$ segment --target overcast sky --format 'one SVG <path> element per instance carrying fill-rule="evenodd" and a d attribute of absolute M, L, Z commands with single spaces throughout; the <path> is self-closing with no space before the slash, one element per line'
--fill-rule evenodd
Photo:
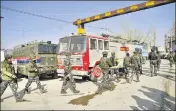
<path fill-rule="evenodd" d="M 28 42 L 34 40 L 50 40 L 54 43 L 58 43 L 60 37 L 66 36 L 73 32 L 76 33 L 76 26 L 66 23 L 51 20 L 37 17 L 11 11 L 5 10 L 1 8 L 1 14 L 4 18 L 1 22 L 1 36 L 2 48 L 11 48 L 16 45 Z M 116 9 L 143 2 L 145 1 L 85 1 L 82 2 L 78 1 L 36 1 L 28 1 L 24 2 L 20 1 L 1 1 L 1 6 L 7 7 L 23 11 L 30 12 L 34 14 L 38 14 L 54 18 L 72 22 L 80 18 L 84 18 Z M 86 27 L 86 25 L 98 27 L 108 27 L 112 31 L 119 34 L 123 33 L 124 29 L 124 26 L 128 25 L 128 27 L 139 29 L 142 31 L 147 32 L 151 27 L 155 29 L 157 33 L 157 38 L 156 45 L 164 45 L 164 36 L 171 28 L 175 19 L 175 3 L 166 5 L 162 6 L 141 11 L 119 16 L 114 17 L 94 22 L 85 25 L 86 31 L 96 33 L 98 34 L 106 30 L 104 30 Z"/>

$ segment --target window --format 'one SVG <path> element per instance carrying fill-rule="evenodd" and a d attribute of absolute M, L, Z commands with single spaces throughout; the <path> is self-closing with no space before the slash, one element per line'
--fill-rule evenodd
<path fill-rule="evenodd" d="M 78 52 L 82 52 L 86 50 L 86 36 L 75 36 L 71 38 L 71 41 L 70 52 L 75 52 L 73 53 Z"/>
<path fill-rule="evenodd" d="M 103 41 L 102 40 L 98 40 L 98 46 L 99 50 L 103 50 Z"/>
<path fill-rule="evenodd" d="M 109 50 L 109 41 L 104 41 L 104 50 Z"/>
<path fill-rule="evenodd" d="M 90 45 L 91 50 L 97 49 L 97 40 L 95 39 L 91 39 L 90 41 L 91 43 L 91 47 Z"/>

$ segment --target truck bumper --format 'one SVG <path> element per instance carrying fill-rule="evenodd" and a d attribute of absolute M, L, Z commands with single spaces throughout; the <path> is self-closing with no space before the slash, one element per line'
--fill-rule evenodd
<path fill-rule="evenodd" d="M 88 71 L 82 71 L 76 70 L 72 70 L 72 72 L 71 73 L 75 76 L 87 76 L 88 75 Z M 57 69 L 57 73 L 59 73 L 63 74 L 64 73 L 64 69 Z"/>

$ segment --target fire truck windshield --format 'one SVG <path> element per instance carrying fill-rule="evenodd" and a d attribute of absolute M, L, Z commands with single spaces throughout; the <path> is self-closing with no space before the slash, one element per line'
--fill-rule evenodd
<path fill-rule="evenodd" d="M 56 54 L 57 52 L 57 45 L 51 44 L 39 44 L 38 51 L 39 54 Z"/>
<path fill-rule="evenodd" d="M 78 52 L 82 52 L 86 50 L 86 36 L 73 36 L 75 37 L 71 37 L 71 41 L 69 51 L 74 53 Z"/>

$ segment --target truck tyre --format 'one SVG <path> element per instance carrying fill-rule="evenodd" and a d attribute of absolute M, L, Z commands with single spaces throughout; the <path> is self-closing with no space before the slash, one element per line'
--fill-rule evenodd
<path fill-rule="evenodd" d="M 95 66 L 95 67 L 90 74 L 90 76 L 89 77 L 91 81 L 96 82 L 101 80 L 103 75 L 100 68 L 98 67 L 100 66 Z"/>
<path fill-rule="evenodd" d="M 85 76 L 83 76 L 82 79 L 83 81 L 87 81 L 89 77 Z"/>

